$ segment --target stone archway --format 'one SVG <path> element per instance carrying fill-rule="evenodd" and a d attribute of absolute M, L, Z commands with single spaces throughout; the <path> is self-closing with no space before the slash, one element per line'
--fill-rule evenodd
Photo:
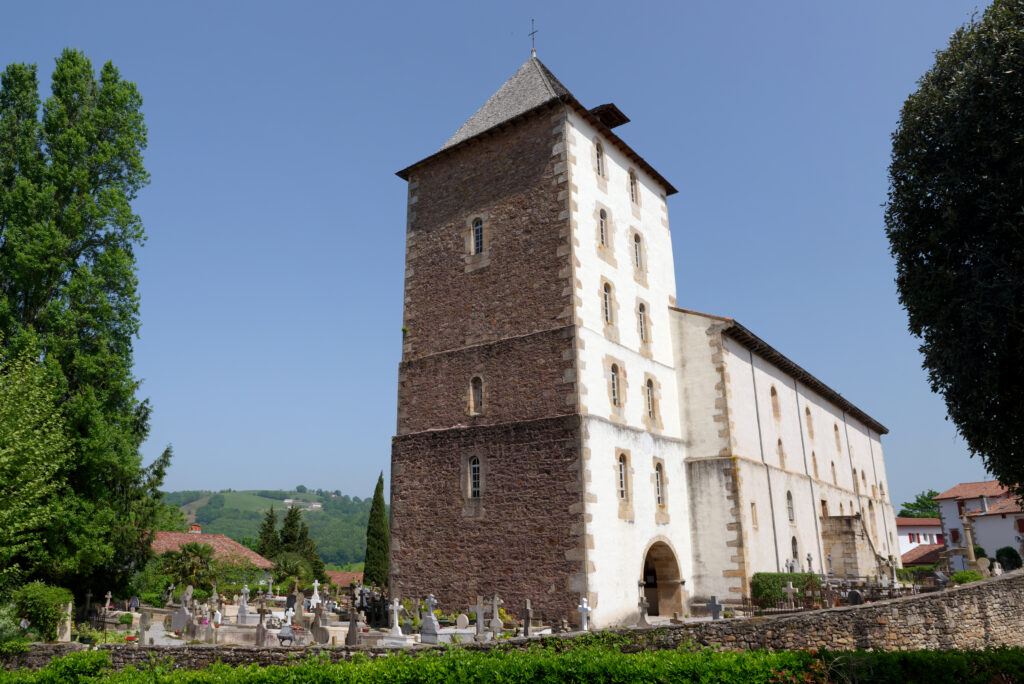
<path fill-rule="evenodd" d="M 683 614 L 681 579 L 679 566 L 674 553 L 668 544 L 659 541 L 652 544 L 645 555 L 643 570 L 644 592 L 649 605 L 648 612 L 650 616 L 671 616 L 675 613 Z"/>

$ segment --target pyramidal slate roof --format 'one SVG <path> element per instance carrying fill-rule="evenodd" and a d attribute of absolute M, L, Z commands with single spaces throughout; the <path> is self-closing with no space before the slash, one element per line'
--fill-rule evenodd
<path fill-rule="evenodd" d="M 566 96 L 573 97 L 566 87 L 534 56 L 524 63 L 478 111 L 469 118 L 441 148 L 443 150 L 450 147 L 556 99 L 560 99 Z"/>

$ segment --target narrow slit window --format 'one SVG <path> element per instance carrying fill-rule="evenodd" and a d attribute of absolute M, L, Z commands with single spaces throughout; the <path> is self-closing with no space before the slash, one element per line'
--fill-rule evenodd
<path fill-rule="evenodd" d="M 637 270 L 643 270 L 642 247 L 642 241 L 639 234 L 634 234 L 633 246 L 634 258 L 634 263 Z"/>
<path fill-rule="evenodd" d="M 637 178 L 635 172 L 631 171 L 629 173 L 629 184 L 630 198 L 633 203 L 638 203 L 638 189 Z"/>
<path fill-rule="evenodd" d="M 612 364 L 611 369 L 611 397 L 613 406 L 620 406 L 619 395 L 619 370 L 617 364 Z"/>
<path fill-rule="evenodd" d="M 601 144 L 597 142 L 595 151 L 596 153 L 596 166 L 597 172 L 599 176 L 604 177 L 604 159 L 603 148 Z"/>
<path fill-rule="evenodd" d="M 612 288 L 609 283 L 605 283 L 603 287 L 603 309 L 605 324 L 612 325 Z"/>
<path fill-rule="evenodd" d="M 663 469 L 660 463 L 656 465 L 655 470 L 656 499 L 658 507 L 664 507 L 663 484 Z"/>
<path fill-rule="evenodd" d="M 474 377 L 471 382 L 471 390 L 472 412 L 475 413 L 480 413 L 483 408 L 483 385 L 481 377 Z"/>
<path fill-rule="evenodd" d="M 655 416 L 655 405 L 653 379 L 648 379 L 646 383 L 646 390 L 647 410 L 649 418 L 653 419 Z"/>
<path fill-rule="evenodd" d="M 481 470 L 479 458 L 474 457 L 470 462 L 469 473 L 470 481 L 469 485 L 470 497 L 475 499 L 480 498 L 481 492 Z"/>
<path fill-rule="evenodd" d="M 789 521 L 795 521 L 795 514 L 794 509 L 793 498 L 791 492 L 787 491 L 787 512 Z"/>
<path fill-rule="evenodd" d="M 837 473 L 834 461 L 831 461 L 831 474 L 834 486 L 838 486 L 837 477 Z"/>
<path fill-rule="evenodd" d="M 473 254 L 479 254 L 483 252 L 483 224 L 481 219 L 476 219 L 473 223 L 472 230 L 473 228 Z"/>
<path fill-rule="evenodd" d="M 627 500 L 627 459 L 625 454 L 620 454 L 618 461 L 618 484 L 619 498 L 624 501 Z"/>
<path fill-rule="evenodd" d="M 607 246 L 607 216 L 606 211 L 602 209 L 599 213 L 599 236 L 600 244 L 603 248 Z"/>
<path fill-rule="evenodd" d="M 813 475 L 815 479 L 820 479 L 819 474 L 818 463 L 816 457 L 815 452 L 812 451 L 812 463 Z"/>
<path fill-rule="evenodd" d="M 645 305 L 641 303 L 638 307 L 639 331 L 641 343 L 648 343 L 647 333 L 646 310 Z"/>

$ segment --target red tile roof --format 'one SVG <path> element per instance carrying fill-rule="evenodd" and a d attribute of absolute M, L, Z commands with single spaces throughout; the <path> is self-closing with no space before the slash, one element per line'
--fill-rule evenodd
<path fill-rule="evenodd" d="M 339 571 L 325 571 L 330 583 L 344 588 L 349 586 L 353 581 L 362 584 L 363 576 L 363 572 Z"/>
<path fill-rule="evenodd" d="M 941 526 L 941 522 L 939 518 L 926 518 L 904 517 L 895 517 L 897 527 L 924 526 Z"/>
<path fill-rule="evenodd" d="M 931 565 L 939 562 L 939 554 L 944 548 L 944 544 L 930 544 L 928 545 L 920 545 L 902 555 L 902 563 L 904 567 L 923 565 Z"/>
<path fill-rule="evenodd" d="M 993 498 L 999 498 L 1005 496 L 1008 492 L 1007 488 L 1002 485 L 997 481 L 985 481 L 979 482 L 961 483 L 937 496 L 933 500 L 958 499 L 956 500 L 978 498 L 982 496 Z"/>
<path fill-rule="evenodd" d="M 197 543 L 206 544 L 212 547 L 214 558 L 222 560 L 231 559 L 239 559 L 248 561 L 262 569 L 271 569 L 274 564 L 254 551 L 223 535 L 183 532 L 155 531 L 151 548 L 154 553 L 161 553 L 169 551 L 178 551 L 183 544 L 190 543 Z"/>
<path fill-rule="evenodd" d="M 971 517 L 1024 512 L 1020 500 L 1008 497 L 989 504 L 989 508 L 987 512 L 983 512 L 980 508 L 968 512 L 967 515 Z"/>

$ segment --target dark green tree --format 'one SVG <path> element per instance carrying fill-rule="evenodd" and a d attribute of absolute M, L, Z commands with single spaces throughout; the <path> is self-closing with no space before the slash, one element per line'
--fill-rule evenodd
<path fill-rule="evenodd" d="M 0 331 L 3 347 L 15 351 L 39 342 L 40 355 L 57 370 L 60 404 L 72 450 L 62 528 L 48 542 L 62 560 L 38 572 L 42 579 L 80 590 L 88 586 L 116 589 L 126 584 L 133 567 L 141 567 L 149 554 L 150 532 L 160 513 L 158 489 L 170 460 L 170 450 L 146 469 L 138 451 L 149 430 L 149 402 L 137 400 L 138 380 L 132 375 L 132 347 L 139 325 L 135 251 L 144 239 L 142 223 L 130 206 L 140 189 L 150 181 L 141 159 L 147 137 L 138 90 L 108 61 L 97 76 L 83 53 L 67 48 L 57 60 L 51 81 L 53 94 L 40 106 L 36 66 L 11 63 L 0 76 Z"/>
<path fill-rule="evenodd" d="M 178 551 L 168 551 L 161 555 L 163 563 L 162 571 L 180 585 L 190 584 L 196 588 L 211 588 L 215 577 L 215 569 L 213 549 L 209 544 L 191 542 L 181 545 Z"/>
<path fill-rule="evenodd" d="M 918 494 L 913 501 L 904 502 L 898 514 L 901 517 L 926 518 L 939 518 L 939 503 L 933 499 L 940 493 L 930 488 Z"/>
<path fill-rule="evenodd" d="M 272 505 L 265 515 L 260 527 L 258 541 L 255 551 L 265 558 L 272 559 L 277 556 L 280 551 L 280 540 L 277 530 L 277 515 Z"/>
<path fill-rule="evenodd" d="M 1010 571 L 1018 569 L 1022 567 L 1022 560 L 1021 556 L 1016 549 L 1011 546 L 1000 547 L 996 552 L 996 559 L 1005 571 Z"/>
<path fill-rule="evenodd" d="M 900 301 L 907 310 L 910 331 L 922 341 L 920 348 L 932 390 L 944 396 L 948 415 L 969 448 L 1001 482 L 1024 495 L 1024 366 L 1019 360 L 1024 331 L 1024 52 L 1024 0 L 995 0 L 980 18 L 958 29 L 903 106 L 898 127 L 894 133 L 886 223 L 892 254 L 895 258 Z"/>
<path fill-rule="evenodd" d="M 290 506 L 287 511 L 282 522 L 282 526 L 279 535 L 279 546 L 281 551 L 286 552 L 300 552 L 300 543 L 301 529 L 303 525 L 301 510 L 296 506 Z"/>
<path fill-rule="evenodd" d="M 382 586 L 386 586 L 388 582 L 389 560 L 389 528 L 386 507 L 383 494 L 383 473 L 381 473 L 374 492 L 367 527 L 365 564 L 364 569 L 364 583 Z"/>

